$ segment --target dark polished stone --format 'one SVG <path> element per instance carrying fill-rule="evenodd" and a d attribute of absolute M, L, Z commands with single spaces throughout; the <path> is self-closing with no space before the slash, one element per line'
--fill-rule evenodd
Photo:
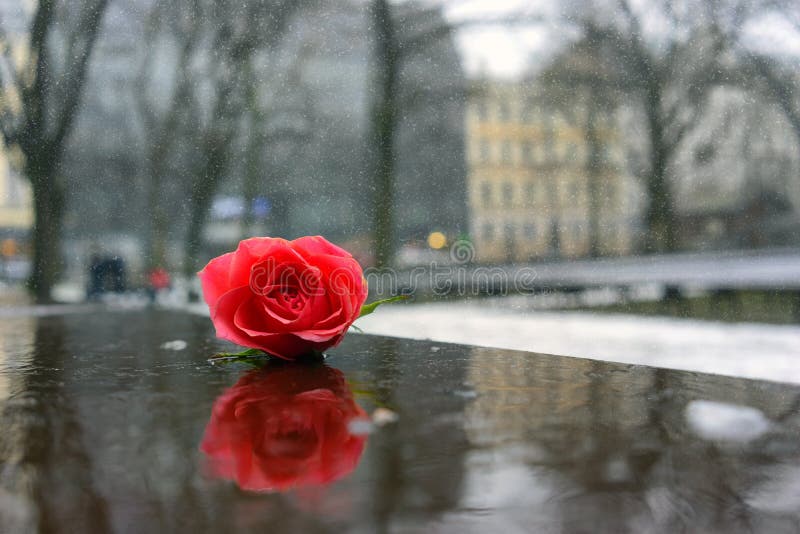
<path fill-rule="evenodd" d="M 379 406 L 397 413 L 398 421 L 373 428 L 354 472 L 326 486 L 302 487 L 286 492 L 259 493 L 240 489 L 235 482 L 215 477 L 199 447 L 216 399 L 248 372 L 244 365 L 212 366 L 206 361 L 213 353 L 234 348 L 216 339 L 209 319 L 166 312 L 92 312 L 40 317 L 3 318 L 0 335 L 0 533 L 27 532 L 504 532 L 800 532 L 800 388 L 789 385 L 530 353 L 350 334 L 324 363 L 342 372 L 357 403 L 370 414 Z M 173 339 L 188 343 L 182 351 L 162 347 Z M 320 380 L 339 380 L 333 371 L 320 374 Z"/>

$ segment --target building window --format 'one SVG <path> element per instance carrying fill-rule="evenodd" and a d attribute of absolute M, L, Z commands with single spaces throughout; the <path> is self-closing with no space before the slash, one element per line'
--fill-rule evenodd
<path fill-rule="evenodd" d="M 481 161 L 487 163 L 491 161 L 491 147 L 489 141 L 483 139 L 480 143 L 480 157 Z"/>
<path fill-rule="evenodd" d="M 507 102 L 499 102 L 499 120 L 502 122 L 506 122 L 510 121 L 510 113 L 509 106 Z"/>
<path fill-rule="evenodd" d="M 534 146 L 533 153 L 533 163 L 537 165 L 541 165 L 546 163 L 546 154 L 544 145 L 540 143 L 540 144 Z"/>
<path fill-rule="evenodd" d="M 544 144 L 546 159 L 549 161 L 553 161 L 557 160 L 555 152 L 556 148 L 555 143 L 555 135 L 552 127 L 549 123 L 545 126 L 544 133 Z"/>
<path fill-rule="evenodd" d="M 535 228 L 534 224 L 530 223 L 526 223 L 523 230 L 524 232 L 525 238 L 529 240 L 533 240 L 535 237 Z"/>
<path fill-rule="evenodd" d="M 502 144 L 502 159 L 503 163 L 510 164 L 512 160 L 512 147 L 510 141 L 504 141 Z"/>
<path fill-rule="evenodd" d="M 503 201 L 505 206 L 510 207 L 513 203 L 513 184 L 506 182 L 503 186 Z"/>
<path fill-rule="evenodd" d="M 488 118 L 488 107 L 485 101 L 477 102 L 475 108 L 475 113 L 478 119 L 485 122 Z"/>
<path fill-rule="evenodd" d="M 560 201 L 561 188 L 560 190 L 559 183 L 554 179 L 549 179 L 545 185 L 546 189 L 547 201 L 553 209 L 557 209 L 560 204 L 559 199 Z"/>
<path fill-rule="evenodd" d="M 570 162 L 577 163 L 577 145 L 574 143 L 569 143 L 567 150 L 567 157 Z"/>
<path fill-rule="evenodd" d="M 526 118 L 529 123 L 533 123 L 537 120 L 540 115 L 540 109 L 537 103 L 534 98 L 529 97 L 526 102 Z"/>
<path fill-rule="evenodd" d="M 494 228 L 492 224 L 490 223 L 485 223 L 483 226 L 482 233 L 485 240 L 489 241 L 493 239 L 494 237 Z"/>
<path fill-rule="evenodd" d="M 531 104 L 527 102 L 523 104 L 521 118 L 523 123 L 528 123 L 532 122 L 532 114 L 533 116 Z"/>
<path fill-rule="evenodd" d="M 616 189 L 615 184 L 610 182 L 605 185 L 607 199 L 608 203 L 612 205 L 615 203 Z"/>
<path fill-rule="evenodd" d="M 534 161 L 534 144 L 532 141 L 528 141 L 523 144 L 523 158 L 526 163 L 532 164 Z"/>
<path fill-rule="evenodd" d="M 506 247 L 509 251 L 513 251 L 516 232 L 516 228 L 512 222 L 510 222 L 505 224 L 504 231 L 504 239 L 506 243 Z"/>
<path fill-rule="evenodd" d="M 525 199 L 528 204 L 533 204 L 535 196 L 535 185 L 532 181 L 525 184 Z"/>
<path fill-rule="evenodd" d="M 491 184 L 487 182 L 481 183 L 481 194 L 483 205 L 487 206 L 491 205 Z"/>
<path fill-rule="evenodd" d="M 581 192 L 581 185 L 579 181 L 575 180 L 570 183 L 570 195 L 571 199 L 577 199 L 579 196 Z"/>

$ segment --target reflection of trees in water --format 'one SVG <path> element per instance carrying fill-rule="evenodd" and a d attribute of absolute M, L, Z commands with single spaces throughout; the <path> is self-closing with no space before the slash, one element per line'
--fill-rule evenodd
<path fill-rule="evenodd" d="M 13 393 L 1 403 L 0 461 L 1 483 L 4 503 L 0 510 L 0 521 L 4 532 L 107 532 L 109 528 L 106 502 L 97 491 L 92 479 L 90 458 L 85 448 L 84 428 L 65 383 L 67 355 L 64 349 L 64 327 L 61 318 L 49 318 L 36 321 L 34 344 L 10 356 L 9 360 L 30 357 L 31 363 L 12 371 L 10 366 L 4 369 L 13 381 Z"/>
<path fill-rule="evenodd" d="M 441 359 L 440 353 L 420 353 L 418 343 L 389 338 L 369 339 L 367 352 L 371 363 L 370 373 L 377 401 L 398 412 L 398 423 L 381 428 L 370 439 L 367 450 L 374 485 L 372 489 L 372 520 L 376 532 L 388 532 L 425 525 L 456 507 L 459 501 L 463 476 L 463 460 L 468 444 L 461 425 L 453 423 L 461 418 L 465 408 L 465 399 L 444 389 L 443 384 L 461 384 L 465 370 L 462 363 L 439 367 L 432 365 L 432 360 Z M 441 375 L 435 371 L 443 372 L 445 366 L 448 372 Z"/>
<path fill-rule="evenodd" d="M 35 433 L 52 446 L 37 454 L 37 465 L 47 483 L 32 499 L 47 510 L 49 500 L 58 499 L 51 523 L 68 532 L 127 531 L 133 526 L 137 532 L 221 532 L 263 528 L 265 524 L 279 531 L 294 532 L 321 531 L 320 518 L 293 512 L 296 506 L 283 495 L 247 497 L 230 485 L 204 478 L 198 445 L 215 397 L 234 382 L 242 369 L 221 370 L 207 365 L 204 358 L 219 350 L 220 344 L 212 340 L 210 322 L 205 318 L 165 313 L 108 313 L 43 319 L 42 341 L 37 344 L 36 355 L 47 385 L 32 392 L 31 397 L 45 399 L 53 422 L 45 428 L 36 427 Z M 162 343 L 177 339 L 187 341 L 188 350 L 179 352 L 159 348 Z M 97 524 L 69 526 L 69 521 L 95 517 Z M 66 441 L 83 446 L 81 451 L 61 450 Z M 96 501 L 104 507 L 92 516 L 87 510 Z M 61 334 L 54 337 L 52 324 L 58 324 Z M 59 360 L 49 360 L 48 354 L 56 354 Z M 44 400 L 35 409 L 43 410 Z"/>
<path fill-rule="evenodd" d="M 204 477 L 197 448 L 215 397 L 236 381 L 241 369 L 211 368 L 202 359 L 219 349 L 206 318 L 154 313 L 78 315 L 37 319 L 35 343 L 21 339 L 2 348 L 14 357 L 14 366 L 0 362 L 9 380 L 9 398 L 0 400 L 0 518 L 3 532 L 36 530 L 61 530 L 78 532 L 139 530 L 179 532 L 242 531 L 337 532 L 364 522 L 370 531 L 423 531 L 434 524 L 445 530 L 475 532 L 483 520 L 487 531 L 497 531 L 495 519 L 524 532 L 533 525 L 566 531 L 797 531 L 800 521 L 797 511 L 785 507 L 797 470 L 788 469 L 800 456 L 797 388 L 760 382 L 489 349 L 470 349 L 403 340 L 350 335 L 328 362 L 372 394 L 374 402 L 399 412 L 399 422 L 380 428 L 370 436 L 361 467 L 353 476 L 304 501 L 301 495 L 252 495 Z M 690 432 L 685 417 L 686 404 L 698 398 L 756 407 L 777 424 L 769 433 L 749 443 L 728 444 L 705 441 Z M 175 339 L 187 341 L 188 349 L 179 353 L 159 348 L 161 343 Z M 22 329 L 15 319 L 13 326 L 0 325 L 4 338 Z M 471 383 L 478 397 L 471 399 L 466 383 Z M 361 396 L 358 402 L 369 408 L 370 399 Z"/>
<path fill-rule="evenodd" d="M 144 531 L 173 530 L 214 525 L 208 506 L 199 492 L 195 462 L 197 444 L 202 428 L 196 428 L 197 423 L 204 420 L 216 391 L 221 390 L 222 380 L 205 380 L 185 369 L 187 354 L 160 349 L 161 343 L 180 338 L 200 354 L 204 354 L 201 322 L 188 317 L 160 314 L 144 315 L 136 314 L 128 317 L 115 315 L 95 319 L 91 324 L 74 322 L 71 326 L 76 351 L 83 349 L 85 358 L 78 369 L 84 373 L 91 369 L 97 375 L 80 387 L 84 419 L 93 423 L 87 428 L 92 455 L 103 468 L 98 478 L 103 492 L 108 495 L 123 495 L 124 499 L 114 499 L 113 518 L 115 525 L 135 524 Z M 87 342 L 90 338 L 97 349 L 87 351 Z M 119 341 L 123 324 L 125 342 Z"/>
<path fill-rule="evenodd" d="M 32 360 L 32 350 L 35 340 L 35 333 L 36 319 L 32 317 L 24 317 L 10 318 L 4 317 L 0 327 L 0 405 L 16 394 L 24 384 L 20 384 L 20 377 L 12 371 L 30 364 Z"/>
<path fill-rule="evenodd" d="M 798 430 L 796 421 L 790 428 L 780 427 L 754 442 L 734 445 L 704 441 L 690 432 L 684 414 L 690 400 L 704 399 L 755 407 L 776 421 L 798 400 L 789 394 L 791 388 L 766 383 L 577 359 L 537 356 L 491 349 L 474 349 L 468 376 L 479 395 L 467 412 L 467 431 L 470 441 L 484 448 L 509 449 L 512 444 L 529 450 L 517 456 L 518 468 L 527 467 L 552 497 L 540 501 L 541 511 L 529 510 L 528 515 L 551 515 L 569 531 L 620 531 L 650 529 L 679 532 L 689 528 L 705 531 L 735 531 L 765 528 L 791 530 L 800 518 L 797 513 L 781 515 L 751 508 L 745 500 L 764 479 L 764 468 L 797 460 L 800 448 L 785 438 Z"/>
<path fill-rule="evenodd" d="M 3 404 L 0 452 L 5 471 L 1 483 L 5 490 L 31 500 L 40 515 L 25 520 L 19 531 L 28 532 L 31 521 L 40 520 L 44 530 L 62 529 L 76 532 L 123 531 L 135 524 L 137 531 L 199 532 L 238 531 L 337 532 L 345 525 L 367 520 L 377 530 L 390 530 L 432 520 L 457 505 L 467 442 L 458 422 L 466 400 L 440 388 L 444 375 L 430 371 L 431 358 L 414 353 L 409 342 L 358 337 L 343 348 L 349 357 L 330 361 L 333 366 L 344 365 L 344 372 L 364 376 L 376 399 L 400 413 L 400 421 L 371 434 L 362 463 L 367 468 L 317 494 L 245 494 L 229 484 L 204 477 L 202 456 L 197 449 L 215 397 L 235 382 L 242 368 L 221 369 L 208 366 L 202 358 L 219 350 L 222 344 L 211 340 L 211 326 L 205 318 L 155 312 L 79 315 L 40 319 L 36 345 L 29 349 L 37 366 L 23 368 L 13 386 L 19 402 Z M 188 349 L 180 352 L 159 348 L 165 341 L 186 340 Z M 448 370 L 447 380 L 461 380 L 463 364 Z M 0 505 L 3 520 L 6 508 Z"/>

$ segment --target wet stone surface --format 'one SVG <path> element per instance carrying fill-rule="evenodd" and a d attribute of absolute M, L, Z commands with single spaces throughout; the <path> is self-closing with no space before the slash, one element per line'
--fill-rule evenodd
<path fill-rule="evenodd" d="M 208 356 L 233 347 L 216 339 L 207 318 L 163 312 L 94 312 L 38 317 L 3 318 L 0 336 L 0 532 L 56 532 L 670 532 L 797 532 L 800 528 L 800 389 L 796 386 L 520 352 L 350 334 L 321 366 L 272 366 L 258 372 L 241 365 L 211 366 Z"/>

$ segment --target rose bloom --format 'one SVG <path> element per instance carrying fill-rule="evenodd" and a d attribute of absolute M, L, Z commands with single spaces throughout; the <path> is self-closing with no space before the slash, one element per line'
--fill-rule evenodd
<path fill-rule="evenodd" d="M 318 236 L 308 236 L 290 241 L 281 238 L 257 237 L 241 241 L 236 250 L 213 259 L 199 272 L 204 298 L 209 307 L 217 336 L 243 346 L 259 349 L 278 357 L 291 360 L 305 354 L 324 350 L 338 344 L 359 314 L 367 295 L 367 289 L 361 266 L 348 252 Z"/>
<path fill-rule="evenodd" d="M 211 475 L 235 481 L 241 489 L 252 491 L 279 491 L 297 487 L 328 484 L 345 476 L 354 470 L 364 449 L 366 436 L 350 434 L 350 421 L 367 417 L 366 413 L 356 404 L 341 371 L 322 365 L 300 367 L 290 364 L 248 373 L 216 400 L 200 448 L 207 456 Z"/>

